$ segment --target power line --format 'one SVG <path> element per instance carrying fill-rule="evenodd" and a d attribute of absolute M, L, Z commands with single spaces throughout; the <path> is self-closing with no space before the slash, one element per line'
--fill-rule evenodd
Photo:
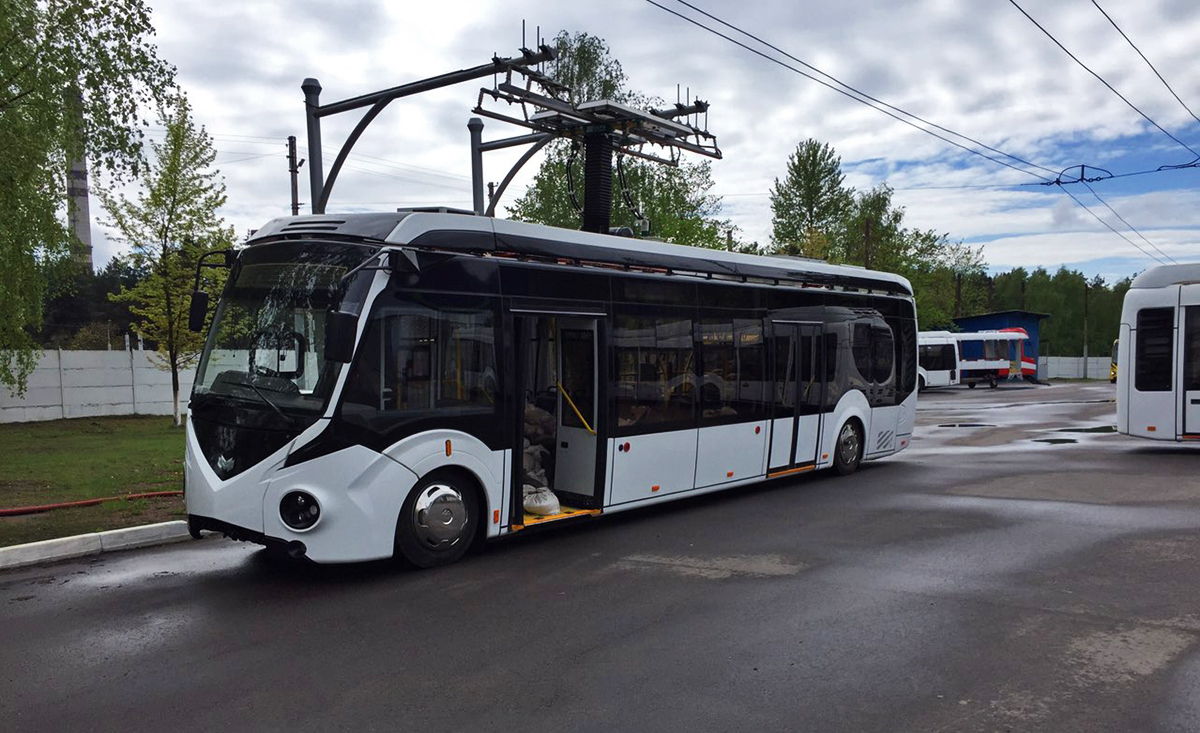
<path fill-rule="evenodd" d="M 1166 264 L 1166 262 L 1145 249 L 1116 229 L 1094 212 L 1068 190 L 1060 187 L 1062 191 L 1070 197 L 1094 218 L 1114 233 L 1144 254 L 1160 264 Z"/>
<path fill-rule="evenodd" d="M 1185 110 L 1198 122 L 1200 122 L 1200 117 L 1197 117 L 1178 95 L 1157 69 L 1137 46 L 1099 4 L 1094 0 L 1092 0 L 1092 3 L 1138 54 L 1152 70 L 1163 84 Z"/>
<path fill-rule="evenodd" d="M 385 173 L 367 168 L 347 164 L 343 166 L 350 170 L 393 179 L 454 190 L 461 190 L 461 186 L 434 182 L 411 177 Z"/>
<path fill-rule="evenodd" d="M 849 90 L 855 94 L 942 131 L 968 141 L 978 146 L 1028 166 L 1054 175 L 1055 171 L 1002 151 L 968 136 L 957 132 L 883 101 L 848 84 L 812 65 L 798 58 L 779 47 L 684 0 L 675 0 L 681 4 L 728 28 L 749 38 L 781 54 L 791 60 Z"/>
<path fill-rule="evenodd" d="M 979 156 L 1019 172 L 1046 180 L 1043 176 L 1015 166 L 1009 163 L 976 150 L 919 125 L 888 110 L 873 104 L 853 94 L 747 45 L 721 32 L 661 4 L 655 0 L 645 0 L 650 4 L 736 45 L 767 60 L 813 81 L 855 101 L 865 105 L 916 129 L 972 154 Z"/>
<path fill-rule="evenodd" d="M 1130 107 L 1161 132 L 1194 155 L 1200 158 L 1200 154 L 1172 134 L 1143 112 L 1119 92 L 1102 77 L 1085 64 L 1072 53 L 1047 30 L 1027 13 L 1015 0 L 1008 0 L 1015 7 L 1032 23 L 1057 45 L 1060 49 L 1079 65 L 1103 84 Z"/>
<path fill-rule="evenodd" d="M 245 157 L 222 161 L 214 161 L 214 164 L 219 165 L 223 165 L 259 159 L 272 156 L 281 155 L 284 155 L 279 153 L 268 153 L 264 154 L 252 155 Z"/>
<path fill-rule="evenodd" d="M 1162 251 L 1159 247 L 1149 240 L 1139 231 L 1123 217 L 1110 205 L 1096 193 L 1089 183 L 1082 181 L 1083 185 L 1091 192 L 1093 196 L 1134 233 L 1139 237 L 1147 244 L 1164 257 L 1174 263 L 1178 264 L 1173 258 Z"/>

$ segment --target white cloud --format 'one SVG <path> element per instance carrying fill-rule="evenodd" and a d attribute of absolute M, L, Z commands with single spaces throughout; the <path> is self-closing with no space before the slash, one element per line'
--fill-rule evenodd
<path fill-rule="evenodd" d="M 502 4 L 449 0 L 434 4 L 371 2 L 344 4 L 252 1 L 212 7 L 202 15 L 185 3 L 152 2 L 161 55 L 176 64 L 199 121 L 216 135 L 229 191 L 225 215 L 242 232 L 288 211 L 288 181 L 283 144 L 287 134 L 297 135 L 305 158 L 302 79 L 319 77 L 325 103 L 488 61 L 493 53 L 512 54 L 520 44 L 520 18 L 528 19 L 527 43 L 532 44 L 535 24 L 549 37 L 563 27 L 605 37 L 636 90 L 671 99 L 679 83 L 712 102 L 709 122 L 726 156 L 713 167 L 717 193 L 725 193 L 725 212 L 749 238 L 767 241 L 770 228 L 768 189 L 797 143 L 809 136 L 830 143 L 844 159 L 848 183 L 863 189 L 888 179 L 912 226 L 947 232 L 952 239 L 995 242 L 984 248 L 993 266 L 1086 262 L 1101 255 L 1141 257 L 1063 195 L 1038 187 L 1012 189 L 936 188 L 1029 182 L 1035 180 L 956 149 L 723 41 L 640 0 L 624 0 L 604 6 L 520 0 Z M 1055 171 L 1081 162 L 1123 170 L 1186 161 L 1191 157 L 1157 132 L 1074 63 L 1008 4 L 933 0 L 898 3 L 852 0 L 835 3 L 697 3 L 875 96 Z M 352 156 L 332 195 L 331 210 L 433 203 L 470 206 L 467 122 L 480 85 L 465 84 L 393 103 L 364 135 L 354 152 L 388 161 Z M 1091 4 L 1029 0 L 1021 4 L 1080 57 L 1162 125 L 1200 143 L 1200 125 L 1194 122 Z M 1124 180 L 1137 189 L 1095 186 L 1112 206 L 1166 251 L 1192 257 L 1199 255 L 1193 170 Z M 1190 0 L 1150 0 L 1133 6 L 1106 8 L 1184 97 L 1200 107 L 1200 79 L 1193 74 L 1194 40 L 1200 33 L 1200 6 Z M 326 171 L 358 116 L 353 113 L 323 120 Z M 487 180 L 499 180 L 520 150 L 485 155 Z M 487 120 L 485 140 L 523 131 Z M 505 200 L 511 202 L 532 176 L 537 159 L 516 180 Z M 1111 219 L 1084 190 L 1076 196 Z M 301 200 L 308 202 L 306 167 L 301 180 Z M 671 8 L 689 14 L 683 5 L 663 0 Z M 408 166 L 442 172 L 447 179 Z"/>

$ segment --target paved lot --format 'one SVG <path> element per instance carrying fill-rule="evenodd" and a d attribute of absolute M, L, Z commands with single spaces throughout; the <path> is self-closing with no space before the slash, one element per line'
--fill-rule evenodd
<path fill-rule="evenodd" d="M 1195 731 L 1200 728 L 1200 453 L 1099 432 L 1115 421 L 1110 385 L 932 391 L 922 398 L 914 448 L 843 479 L 827 475 L 729 492 L 502 542 L 452 568 L 423 572 L 398 571 L 387 564 L 342 568 L 280 566 L 251 546 L 213 540 L 0 574 L 0 726 L 7 730 L 397 730 Z"/>

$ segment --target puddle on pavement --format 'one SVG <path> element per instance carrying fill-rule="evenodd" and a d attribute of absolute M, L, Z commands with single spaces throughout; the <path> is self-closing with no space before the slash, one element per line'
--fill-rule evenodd
<path fill-rule="evenodd" d="M 1064 444 L 1077 443 L 1078 441 L 1073 438 L 1044 438 L 1040 439 L 1034 439 L 1033 442 L 1038 442 L 1057 445 L 1060 444 Z"/>
<path fill-rule="evenodd" d="M 939 424 L 938 427 L 947 428 L 986 428 L 997 427 L 993 424 L 975 423 L 948 423 L 946 424 Z"/>
<path fill-rule="evenodd" d="M 1055 432 L 1067 433 L 1108 434 L 1116 433 L 1116 426 L 1108 425 L 1085 428 L 1065 428 L 1059 429 Z"/>

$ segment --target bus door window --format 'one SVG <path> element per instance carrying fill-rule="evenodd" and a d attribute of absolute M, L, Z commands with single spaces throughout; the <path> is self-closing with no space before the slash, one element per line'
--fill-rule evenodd
<path fill-rule="evenodd" d="M 1184 414 L 1184 433 L 1191 434 L 1200 433 L 1200 306 L 1186 306 L 1184 322 L 1183 366 L 1184 374 L 1183 386 Z"/>

